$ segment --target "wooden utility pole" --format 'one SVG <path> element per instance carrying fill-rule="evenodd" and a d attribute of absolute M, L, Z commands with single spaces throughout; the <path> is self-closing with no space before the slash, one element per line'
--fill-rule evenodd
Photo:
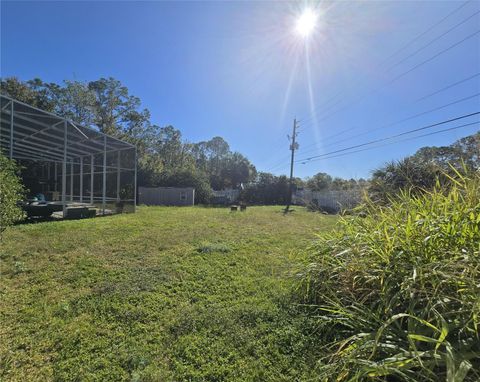
<path fill-rule="evenodd" d="M 296 138 L 298 134 L 297 131 L 297 121 L 295 117 L 293 125 L 293 131 L 292 136 L 288 138 L 291 142 L 290 146 L 291 154 L 290 176 L 289 185 L 289 189 L 288 202 L 286 207 L 285 212 L 288 212 L 292 201 L 293 187 L 293 178 L 294 160 L 295 150 L 298 150 L 299 146 L 297 142 L 296 143 Z"/>

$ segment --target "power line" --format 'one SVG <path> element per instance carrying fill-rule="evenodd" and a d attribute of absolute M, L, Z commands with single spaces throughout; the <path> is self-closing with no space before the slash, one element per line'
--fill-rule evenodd
<path fill-rule="evenodd" d="M 460 26 L 464 24 L 474 17 L 480 13 L 480 10 L 472 14 L 443 33 L 432 40 L 415 51 L 402 59 L 398 61 L 394 64 L 390 66 L 387 70 L 390 70 L 401 64 L 407 60 L 431 45 Z"/>
<path fill-rule="evenodd" d="M 263 162 L 261 163 L 264 163 L 265 167 L 271 168 L 272 167 L 276 167 L 276 163 L 278 163 L 278 157 L 274 157 L 274 153 L 279 153 L 281 150 L 283 153 L 285 146 L 283 145 L 277 145 L 274 150 L 270 151 L 270 157 Z M 282 162 L 290 157 L 290 155 L 284 155 L 280 157 L 282 158 Z"/>
<path fill-rule="evenodd" d="M 420 98 L 415 100 L 414 102 L 419 102 L 429 98 L 444 91 L 463 83 L 475 78 L 479 76 L 480 72 L 478 72 L 478 73 L 456 82 L 440 89 L 432 93 L 426 95 Z"/>
<path fill-rule="evenodd" d="M 456 100 L 444 105 L 422 112 L 416 114 L 398 121 L 389 124 L 379 128 L 368 131 L 369 132 L 375 131 L 385 127 L 389 127 L 408 121 L 419 117 L 430 113 L 436 111 L 440 110 L 453 105 L 464 102 L 473 98 L 480 96 L 480 92 L 472 95 Z"/>
<path fill-rule="evenodd" d="M 473 98 L 480 96 L 480 92 L 472 95 L 459 99 L 432 109 L 427 110 L 402 119 L 373 129 L 367 130 L 355 135 L 342 139 L 338 140 L 334 142 L 329 145 L 330 146 L 350 140 L 358 137 L 364 135 L 386 128 L 397 125 L 404 122 L 411 120 L 430 113 L 440 110 L 445 108 L 459 103 L 464 102 Z M 341 132 L 324 139 L 329 139 L 347 132 L 355 130 L 356 128 L 352 128 L 346 129 Z M 303 151 L 303 153 L 310 152 L 313 150 L 306 150 L 308 151 Z"/>
<path fill-rule="evenodd" d="M 393 144 L 412 140 L 441 133 L 450 131 L 470 126 L 477 124 L 480 124 L 480 121 L 473 122 L 450 128 L 440 130 L 420 135 L 397 140 L 393 142 L 384 143 L 382 144 L 357 150 L 346 152 L 334 155 L 331 155 L 319 158 L 307 162 L 303 162 L 300 164 L 307 164 L 318 161 L 322 160 L 326 160 L 339 157 L 350 155 L 356 153 L 367 151 L 374 149 L 379 148 Z"/>
<path fill-rule="evenodd" d="M 471 38 L 480 33 L 480 29 L 467 36 L 461 40 L 455 43 L 444 49 L 428 59 L 421 62 L 405 72 L 402 73 L 393 79 L 388 83 L 386 84 L 388 85 L 394 82 L 415 70 L 427 63 L 433 60 L 443 54 L 456 47 Z"/>
<path fill-rule="evenodd" d="M 426 64 L 443 54 L 454 48 L 471 38 L 480 33 L 480 29 L 453 44 L 434 55 L 423 61 L 406 71 L 398 75 L 392 79 L 387 83 L 379 88 L 375 90 L 370 91 L 369 94 L 378 92 L 379 90 L 388 85 L 389 85 L 403 77 L 409 74 L 415 70 Z M 348 103 L 341 108 L 333 112 L 322 117 L 317 121 L 323 121 L 349 107 L 352 103 L 356 102 L 360 98 L 362 98 L 362 94 L 352 101 L 353 102 Z"/>
<path fill-rule="evenodd" d="M 454 127 L 436 131 L 416 136 L 403 139 L 397 140 L 396 141 L 361 149 L 339 154 L 326 157 L 319 158 L 308 162 L 302 162 L 302 164 L 305 164 L 321 160 L 325 160 L 345 156 L 350 155 L 355 153 L 367 151 L 397 143 L 408 141 L 424 137 L 442 133 L 470 126 L 477 124 L 480 124 L 480 120 L 475 122 L 469 123 Z"/>
<path fill-rule="evenodd" d="M 427 99 L 433 96 L 451 88 L 456 86 L 480 76 L 480 72 L 477 73 L 454 83 L 441 88 L 420 98 L 412 102 L 416 103 Z M 355 128 L 350 128 L 341 131 L 335 134 L 330 135 L 330 136 L 323 138 L 324 140 L 328 140 L 336 137 L 350 131 L 355 130 Z M 312 143 L 312 144 L 305 146 L 305 148 L 311 147 L 315 145 L 316 145 L 316 143 Z M 338 143 L 338 140 L 337 142 L 334 143 Z"/>
<path fill-rule="evenodd" d="M 392 58 L 405 49 L 417 41 L 422 37 L 439 25 L 458 11 L 472 0 L 468 0 L 457 7 L 444 17 L 408 42 L 396 51 L 381 63 L 377 65 L 377 68 L 381 68 L 383 66 Z M 326 119 L 335 114 L 345 109 L 346 107 L 344 107 L 334 112 L 322 119 Z M 355 102 L 359 97 L 355 98 L 350 104 Z M 335 105 L 339 103 L 338 100 Z M 310 117 L 310 120 L 314 118 Z M 347 108 L 349 106 L 347 103 Z M 336 96 L 332 97 L 335 98 Z M 326 101 L 329 102 L 331 101 Z"/>
<path fill-rule="evenodd" d="M 476 124 L 480 124 L 480 121 L 477 121 L 469 123 L 453 127 L 432 132 L 402 139 L 396 140 L 392 142 L 385 143 L 378 145 L 357 150 L 342 153 L 334 155 L 331 155 L 319 158 L 314 159 L 310 161 L 305 162 L 301 162 L 301 164 L 307 164 L 318 161 L 322 160 L 326 160 L 335 158 L 350 155 L 356 153 L 363 152 L 378 148 L 384 147 L 389 145 L 403 142 L 413 140 L 424 137 L 438 134 L 459 129 L 462 128 L 472 126 Z"/>
<path fill-rule="evenodd" d="M 281 166 L 285 165 L 286 161 L 290 158 L 290 153 L 289 155 L 283 156 L 281 160 L 276 162 L 275 165 L 272 166 L 266 169 L 267 173 L 269 171 L 272 171 L 280 167 Z"/>
<path fill-rule="evenodd" d="M 415 37 L 396 51 L 376 67 L 384 66 L 389 60 L 405 49 L 410 46 L 454 14 L 471 1 L 467 0 L 437 22 Z M 459 45 L 478 34 L 480 30 L 477 31 L 456 42 L 448 47 L 439 52 L 392 79 L 392 80 L 375 91 L 373 91 L 373 94 L 385 86 L 394 82 Z M 472 18 L 480 13 L 480 11 L 477 11 L 444 32 L 415 51 L 389 67 L 391 69 L 399 65 L 428 47 L 443 37 L 468 21 Z M 470 99 L 479 95 L 479 93 L 460 100 L 455 101 L 449 104 L 423 112 L 393 123 L 383 127 L 391 126 L 452 105 Z M 477 77 L 480 73 L 477 73 L 467 78 L 445 87 L 414 101 L 419 102 L 448 89 Z M 323 104 L 322 107 L 326 107 L 325 111 L 333 108 L 338 104 L 342 102 L 341 98 L 326 108 L 329 103 L 333 102 L 337 97 L 341 97 L 345 92 L 339 92 L 334 96 Z M 330 113 L 327 113 L 320 117 L 319 121 L 322 121 L 345 109 L 350 105 L 348 104 Z M 334 143 L 342 142 L 379 129 L 377 128 L 346 139 L 335 142 Z M 345 133 L 354 129 L 347 129 L 324 139 L 330 139 Z M 357 101 L 362 95 L 352 100 L 351 104 Z M 307 146 L 308 147 L 315 145 L 315 143 Z M 278 164 L 272 168 L 282 165 Z M 311 117 L 307 119 L 314 119 Z"/>
<path fill-rule="evenodd" d="M 467 0 L 461 4 L 453 10 L 448 14 L 434 24 L 405 44 L 391 55 L 384 61 L 384 63 L 392 58 L 402 51 L 409 47 L 410 46 L 415 42 L 435 28 L 442 23 L 447 19 L 456 13 L 471 1 L 472 0 Z"/>
<path fill-rule="evenodd" d="M 307 162 L 313 159 L 322 157 L 350 150 L 352 149 L 369 145 L 385 141 L 398 137 L 413 133 L 419 131 L 427 129 L 458 120 L 470 117 L 476 115 L 480 114 L 480 111 L 456 117 L 446 120 L 418 128 L 412 130 L 408 130 L 404 132 L 391 136 L 370 141 L 359 144 L 345 148 L 339 149 L 331 152 L 310 157 L 297 160 L 297 162 Z"/>

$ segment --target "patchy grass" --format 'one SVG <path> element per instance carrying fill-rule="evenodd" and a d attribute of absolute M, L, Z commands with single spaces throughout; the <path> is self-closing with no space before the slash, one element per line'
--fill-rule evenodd
<path fill-rule="evenodd" d="M 308 212 L 300 208 L 285 217 L 280 207 L 253 207 L 242 213 L 230 213 L 227 209 L 143 207 L 134 215 L 123 215 L 86 220 L 20 225 L 7 230 L 0 248 L 1 261 L 0 312 L 1 325 L 0 350 L 0 379 L 7 381 L 75 381 L 255 381 L 273 380 L 278 381 L 304 380 L 309 377 L 316 357 L 309 330 L 309 318 L 293 310 L 290 299 L 291 281 L 286 274 L 299 259 L 299 248 L 306 247 L 317 233 L 331 229 L 337 218 Z"/>

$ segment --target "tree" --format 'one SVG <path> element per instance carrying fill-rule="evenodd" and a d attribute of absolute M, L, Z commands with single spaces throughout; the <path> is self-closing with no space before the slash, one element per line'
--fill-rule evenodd
<path fill-rule="evenodd" d="M 95 94 L 89 89 L 88 84 L 77 81 L 65 81 L 63 87 L 50 85 L 51 94 L 55 96 L 56 98 L 55 112 L 60 115 L 81 125 L 86 126 L 92 126 L 96 119 L 94 106 L 96 101 Z"/>
<path fill-rule="evenodd" d="M 15 222 L 23 219 L 24 215 L 23 210 L 19 207 L 18 203 L 23 199 L 25 191 L 18 175 L 19 170 L 15 162 L 10 160 L 0 153 L 0 236 L 7 227 Z"/>
<path fill-rule="evenodd" d="M 21 81 L 15 77 L 9 77 L 11 78 L 2 79 L 0 83 L 0 92 L 5 95 L 38 108 L 51 112 L 53 112 L 55 108 L 55 102 L 51 94 L 50 87 L 37 78 L 26 82 Z"/>
<path fill-rule="evenodd" d="M 225 160 L 230 153 L 230 149 L 228 143 L 222 138 L 217 136 L 206 142 L 205 143 L 204 147 L 207 159 L 207 164 L 206 171 L 209 176 L 210 183 L 214 189 L 218 189 L 217 190 L 225 188 L 225 183 L 222 177 L 222 170 L 225 164 Z"/>
<path fill-rule="evenodd" d="M 209 184 L 207 177 L 203 174 L 194 170 L 193 171 L 185 170 L 181 170 L 170 174 L 166 173 L 162 174 L 162 176 L 159 182 L 159 186 L 174 187 L 195 187 L 195 204 L 208 204 L 212 195 L 212 190 Z"/>
<path fill-rule="evenodd" d="M 452 166 L 458 170 L 465 166 L 470 170 L 475 170 L 480 168 L 480 132 L 463 138 L 448 146 L 434 147 L 424 147 L 418 150 L 411 158 L 417 162 L 428 163 L 433 163 L 443 170 L 449 172 Z"/>
<path fill-rule="evenodd" d="M 94 117 L 94 123 L 98 130 L 104 133 L 115 136 L 124 136 L 131 128 L 132 121 L 139 121 L 144 122 L 149 119 L 150 115 L 147 109 L 140 111 L 138 110 L 141 103 L 140 99 L 129 94 L 128 88 L 122 85 L 120 81 L 110 77 L 110 78 L 102 78 L 88 83 L 88 89 L 94 94 L 95 100 L 93 105 Z"/>
<path fill-rule="evenodd" d="M 366 181 L 363 179 L 356 180 L 352 178 L 348 180 L 338 177 L 332 178 L 329 174 L 325 173 L 318 173 L 311 178 L 307 178 L 306 182 L 306 188 L 313 191 L 334 190 L 338 191 L 341 190 L 348 190 L 360 188 L 364 188 Z"/>
<path fill-rule="evenodd" d="M 307 188 L 313 191 L 320 191 L 328 189 L 331 186 L 332 182 L 332 177 L 329 175 L 325 173 L 317 173 L 306 181 Z"/>
<path fill-rule="evenodd" d="M 236 189 L 240 187 L 241 184 L 245 184 L 254 179 L 256 174 L 256 170 L 255 168 L 246 157 L 239 153 L 235 152 L 227 156 L 224 161 L 220 174 L 220 178 L 223 188 L 232 188 Z"/>
<path fill-rule="evenodd" d="M 247 186 L 243 193 L 242 198 L 247 202 L 255 204 L 280 205 L 287 203 L 289 196 L 289 182 L 287 177 L 283 175 L 281 176 L 276 176 L 272 174 L 264 172 L 259 172 L 257 175 L 256 180 Z"/>
<path fill-rule="evenodd" d="M 53 112 L 77 123 L 130 142 L 137 146 L 138 174 L 138 185 L 157 186 L 167 181 L 171 186 L 174 179 L 183 180 L 188 173 L 191 179 L 205 179 L 214 189 L 236 188 L 255 179 L 256 169 L 242 154 L 231 151 L 227 142 L 221 137 L 217 136 L 207 141 L 196 143 L 187 143 L 183 141 L 181 132 L 172 126 L 160 127 L 151 123 L 149 109 L 142 109 L 140 99 L 130 94 L 128 88 L 119 81 L 110 77 L 88 82 L 72 81 L 65 81 L 61 84 L 46 83 L 39 79 L 23 82 L 15 78 L 2 79 L 1 84 L 2 93 L 42 109 Z"/>
<path fill-rule="evenodd" d="M 195 167 L 194 159 L 189 151 L 190 145 L 183 142 L 181 132 L 172 126 L 160 127 L 156 126 L 152 126 L 152 131 L 145 154 L 140 157 L 139 164 L 141 174 L 140 179 L 145 179 L 147 185 L 154 185 L 158 183 L 163 173 L 171 175 L 177 172 L 187 170 L 192 172 Z"/>
<path fill-rule="evenodd" d="M 208 141 L 204 141 L 190 145 L 189 151 L 195 163 L 196 168 L 207 174 L 211 185 L 213 189 L 219 190 L 227 188 L 236 188 L 255 179 L 256 169 L 246 157 L 237 152 L 231 152 L 228 143 L 222 138 L 217 136 Z"/>
<path fill-rule="evenodd" d="M 451 178 L 456 176 L 456 171 L 477 171 L 480 167 L 480 132 L 461 139 L 449 146 L 435 147 L 424 147 L 420 149 L 413 155 L 398 161 L 389 162 L 373 172 L 368 191 L 373 200 L 388 202 L 390 196 L 407 189 L 412 193 L 420 193 L 432 189 L 437 182 L 448 184 Z"/>

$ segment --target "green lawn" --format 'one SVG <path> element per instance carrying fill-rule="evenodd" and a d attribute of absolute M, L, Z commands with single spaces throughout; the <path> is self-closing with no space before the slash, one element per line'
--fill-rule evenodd
<path fill-rule="evenodd" d="M 207 208 L 141 207 L 136 215 L 123 215 L 76 221 L 64 221 L 19 225 L 7 230 L 0 245 L 1 267 L 0 303 L 0 380 L 11 381 L 227 381 L 281 381 L 304 380 L 311 376 L 313 358 L 308 319 L 294 308 L 290 300 L 292 282 L 288 275 L 301 256 L 301 252 L 317 235 L 333 227 L 336 218 L 297 209 L 285 217 L 279 207 L 253 207 L 244 212 L 231 213 L 225 208 Z"/>

